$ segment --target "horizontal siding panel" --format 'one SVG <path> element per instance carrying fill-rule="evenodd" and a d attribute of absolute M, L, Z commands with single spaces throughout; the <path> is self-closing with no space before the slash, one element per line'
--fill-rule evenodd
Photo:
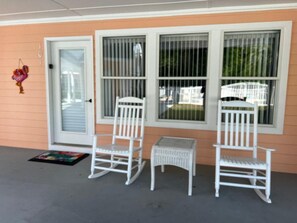
<path fill-rule="evenodd" d="M 212 165 L 214 169 L 215 162 L 214 159 L 203 157 L 197 157 L 197 162 L 198 164 L 207 165 Z M 197 172 L 199 172 L 199 170 L 197 167 Z"/>
<path fill-rule="evenodd" d="M 5 133 L 21 133 L 25 132 L 29 133 L 33 136 L 47 136 L 47 129 L 41 128 L 31 127 L 25 126 L 27 127 L 17 126 L 6 126 L 0 125 L 0 135 L 1 135 Z"/>
<path fill-rule="evenodd" d="M 297 94 L 297 87 L 296 89 L 297 85 L 288 85 L 287 91 L 287 95 L 290 96 L 296 96 Z"/>
<path fill-rule="evenodd" d="M 4 99 L 3 100 L 2 104 L 5 106 L 8 105 L 27 105 L 46 106 L 46 99 L 44 98 L 40 98 L 24 97 L 22 94 L 18 96 L 20 97 L 5 97 L 7 98 L 0 97 L 0 100 Z"/>
<path fill-rule="evenodd" d="M 16 111 L 10 112 L 4 111 L 0 111 L 0 117 L 3 119 L 15 119 L 20 120 L 18 119 L 27 120 L 32 120 L 47 121 L 47 114 L 45 113 L 34 113 L 34 115 L 30 112 L 20 112 Z"/>
<path fill-rule="evenodd" d="M 291 116 L 295 116 L 296 115 L 297 117 L 297 105 L 293 106 L 286 106 L 285 113 L 287 115 Z"/>
<path fill-rule="evenodd" d="M 1 146 L 16 147 L 27 149 L 33 149 L 44 150 L 48 150 L 48 143 L 46 142 L 35 142 L 25 141 L 13 140 L 1 139 L 0 137 L 0 144 Z M 31 158 L 30 156 L 29 158 Z"/>
<path fill-rule="evenodd" d="M 291 56 L 293 54 L 297 54 L 297 43 L 292 43 L 291 48 Z M 290 61 L 295 64 L 297 63 L 296 61 L 295 61 Z"/>
<path fill-rule="evenodd" d="M 281 172 L 292 173 L 296 173 L 297 171 L 297 166 L 295 165 L 290 165 L 277 163 L 273 163 L 272 166 L 272 170 L 276 172 Z M 273 184 L 273 174 L 272 176 L 272 186 Z"/>
<path fill-rule="evenodd" d="M 297 167 L 297 155 L 289 154 L 283 154 L 273 153 L 272 158 L 272 163 L 285 163 L 289 165 L 296 165 Z"/>
<path fill-rule="evenodd" d="M 0 57 L 1 60 L 12 60 L 16 61 L 15 64 L 18 65 L 18 60 L 15 59 L 17 58 L 24 58 L 24 60 L 28 59 L 36 59 L 38 56 L 37 51 L 16 51 L 18 52 L 12 51 L 8 51 L 4 52 L 5 51 L 1 52 Z M 44 61 L 44 58 L 42 58 L 42 61 Z M 26 61 L 22 61 L 24 62 Z M 42 51 L 43 53 L 43 50 Z"/>
<path fill-rule="evenodd" d="M 29 133 L 26 134 L 22 133 L 5 133 L 0 135 L 0 139 L 5 140 L 12 140 L 23 141 L 27 141 L 31 142 L 38 143 L 46 142 L 47 140 L 47 136 L 43 136 L 41 135 L 35 136 Z"/>
<path fill-rule="evenodd" d="M 297 96 L 292 96 L 288 95 L 286 101 L 286 105 L 291 106 L 296 106 L 297 104 Z"/>
<path fill-rule="evenodd" d="M 23 95 L 19 95 L 19 97 L 0 97 L 1 103 L 1 104 L 5 106 L 8 105 L 33 105 L 46 106 L 46 99 L 44 98 L 37 98 L 23 97 Z"/>
<path fill-rule="evenodd" d="M 289 69 L 289 78 L 291 78 L 297 75 L 297 64 L 290 64 Z M 288 84 L 290 84 L 289 82 Z"/>
<path fill-rule="evenodd" d="M 288 83 L 289 87 L 290 85 L 295 86 L 297 86 L 297 76 L 295 75 L 289 75 L 288 79 Z"/>
<path fill-rule="evenodd" d="M 0 126 L 9 126 L 24 127 L 24 128 L 28 126 L 33 127 L 44 129 L 47 129 L 47 123 L 46 121 L 32 120 L 20 120 L 16 118 L 14 119 L 4 119 L 0 118 Z M 26 131 L 25 128 L 24 131 Z"/>
<path fill-rule="evenodd" d="M 30 89 L 30 90 L 25 92 L 25 97 L 30 98 L 28 97 L 39 98 L 45 98 L 46 96 L 46 91 L 39 89 L 41 90 L 34 90 Z M 14 97 L 20 96 L 19 92 L 20 91 L 15 88 L 12 88 L 8 90 L 0 89 L 0 96 L 3 97 L 11 97 L 16 98 Z"/>
<path fill-rule="evenodd" d="M 97 124 L 95 129 L 96 133 L 101 134 L 106 134 L 104 133 L 111 134 L 112 132 L 112 125 L 101 124 Z"/>
<path fill-rule="evenodd" d="M 10 104 L 5 106 L 0 106 L 0 111 L 10 111 L 27 112 L 32 112 L 32 114 L 33 116 L 35 112 L 41 113 L 39 112 L 45 112 L 46 114 L 46 108 L 45 106 L 35 105 L 28 106 L 24 104 L 20 105 L 14 104 Z"/>
<path fill-rule="evenodd" d="M 0 41 L 3 42 L 14 44 L 19 43 L 36 43 L 41 44 L 42 47 L 43 45 L 43 36 L 39 34 L 35 35 L 34 35 L 30 33 L 22 33 L 21 39 L 19 36 L 20 35 L 11 35 L 11 33 L 7 33 L 8 32 L 4 33 L 0 33 Z"/>
<path fill-rule="evenodd" d="M 39 50 L 39 45 L 35 43 L 32 43 L 20 42 L 18 43 L 6 43 L 2 46 L 1 50 L 2 48 L 3 53 L 8 52 L 27 51 L 33 51 L 37 52 L 38 48 Z"/>
<path fill-rule="evenodd" d="M 265 144 L 263 143 L 258 145 L 265 147 L 266 148 L 272 148 L 276 150 L 276 151 L 272 153 L 272 156 L 275 156 L 276 154 L 287 155 L 295 155 L 296 157 L 297 153 L 297 150 L 295 145 L 277 145 Z M 297 165 L 297 162 L 296 163 Z"/>
<path fill-rule="evenodd" d="M 293 123 L 296 125 L 286 125 L 284 128 L 284 134 L 289 135 L 295 135 L 296 137 L 297 133 L 297 124 Z"/>
<path fill-rule="evenodd" d="M 282 145 L 296 145 L 296 136 L 284 135 L 261 135 L 260 137 L 259 135 L 258 144 L 260 145 L 266 143 L 271 145 L 272 147 L 273 148 L 277 146 L 277 145 L 281 146 Z"/>
<path fill-rule="evenodd" d="M 297 116 L 286 116 L 285 119 L 285 125 L 293 125 L 297 126 Z"/>
<path fill-rule="evenodd" d="M 297 64 L 297 54 L 291 54 L 290 57 L 290 64 Z"/>
<path fill-rule="evenodd" d="M 40 66 L 40 60 L 37 56 L 37 50 L 36 52 L 36 57 L 31 59 L 31 58 L 22 57 L 22 60 L 24 64 L 29 66 L 29 68 L 36 67 Z M 21 58 L 19 57 L 16 59 L 8 59 L 0 60 L 0 67 L 2 66 L 11 67 L 12 70 L 18 68 L 18 58 Z M 29 74 L 31 73 L 29 70 Z"/>

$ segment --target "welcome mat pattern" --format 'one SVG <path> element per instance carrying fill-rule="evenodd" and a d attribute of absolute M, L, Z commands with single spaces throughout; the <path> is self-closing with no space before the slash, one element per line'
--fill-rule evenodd
<path fill-rule="evenodd" d="M 48 151 L 41 154 L 30 159 L 28 160 L 31 161 L 40 162 L 51 163 L 55 164 L 68 165 L 72 166 L 74 165 L 88 156 L 89 154 L 73 152 L 59 151 Z"/>

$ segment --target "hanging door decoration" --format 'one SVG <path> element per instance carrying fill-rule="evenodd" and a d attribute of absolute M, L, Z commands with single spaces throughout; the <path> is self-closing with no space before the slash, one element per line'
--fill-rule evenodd
<path fill-rule="evenodd" d="M 28 78 L 29 68 L 27 65 L 24 65 L 21 59 L 21 57 L 19 60 L 18 69 L 15 69 L 13 72 L 12 79 L 16 81 L 16 86 L 20 87 L 19 88 L 19 94 L 24 94 L 24 89 L 22 85 L 22 82 L 26 79 Z M 21 64 L 23 65 L 22 68 L 20 68 Z"/>

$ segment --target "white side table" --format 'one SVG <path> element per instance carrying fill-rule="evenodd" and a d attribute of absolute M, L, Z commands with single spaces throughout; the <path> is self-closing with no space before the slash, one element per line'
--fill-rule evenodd
<path fill-rule="evenodd" d="M 173 165 L 184 169 L 189 171 L 188 196 L 192 196 L 192 177 L 196 175 L 196 139 L 186 138 L 170 137 L 164 136 L 159 139 L 157 143 L 153 145 L 151 153 L 151 190 L 153 191 L 155 187 L 155 166 L 161 166 L 162 173 L 164 170 L 164 165 Z"/>

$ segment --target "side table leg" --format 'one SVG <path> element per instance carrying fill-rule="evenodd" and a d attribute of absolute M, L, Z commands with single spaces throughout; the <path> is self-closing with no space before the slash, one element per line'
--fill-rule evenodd
<path fill-rule="evenodd" d="M 188 196 L 192 196 L 192 185 L 193 173 L 192 168 L 190 168 L 189 173 L 189 179 L 188 192 Z"/>
<path fill-rule="evenodd" d="M 192 196 L 192 189 L 193 173 L 193 153 L 191 153 L 189 161 L 189 176 L 188 191 L 188 196 Z M 195 170 L 194 171 L 195 173 Z"/>
<path fill-rule="evenodd" d="M 151 189 L 150 187 L 151 191 L 154 191 L 155 185 L 155 168 L 153 162 L 151 162 Z"/>
<path fill-rule="evenodd" d="M 193 160 L 193 176 L 196 176 L 196 148 L 194 149 Z"/>

